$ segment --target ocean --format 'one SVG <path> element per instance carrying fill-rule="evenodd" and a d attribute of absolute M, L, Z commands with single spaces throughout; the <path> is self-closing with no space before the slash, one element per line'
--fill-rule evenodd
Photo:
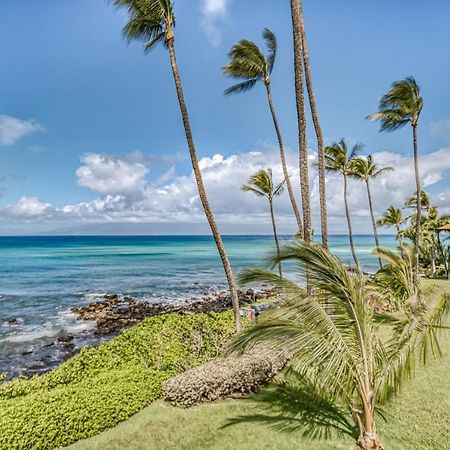
<path fill-rule="evenodd" d="M 19 352 L 36 341 L 66 333 L 76 333 L 93 325 L 87 322 L 76 321 L 69 308 L 89 303 L 107 293 L 127 294 L 137 298 L 152 301 L 175 302 L 179 300 L 206 295 L 210 290 L 226 290 L 226 281 L 213 239 L 209 236 L 118 236 L 60 237 L 0 237 L 0 355 L 15 349 Z M 269 236 L 224 236 L 224 241 L 235 272 L 250 266 L 267 266 L 266 258 L 274 249 L 273 238 Z M 355 236 L 355 243 L 362 267 L 371 272 L 377 268 L 377 260 L 369 254 L 374 245 L 372 236 Z M 330 249 L 345 262 L 351 262 L 347 236 L 330 236 Z M 396 245 L 394 236 L 381 236 L 381 245 L 392 248 Z M 294 267 L 285 267 L 285 276 L 296 278 Z"/>

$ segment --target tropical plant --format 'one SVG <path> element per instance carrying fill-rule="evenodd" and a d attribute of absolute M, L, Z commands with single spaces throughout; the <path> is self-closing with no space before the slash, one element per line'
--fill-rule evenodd
<path fill-rule="evenodd" d="M 303 238 L 306 242 L 310 241 L 312 237 L 310 196 L 309 187 L 308 158 L 306 128 L 306 117 L 304 93 L 304 77 L 303 64 L 304 50 L 301 30 L 302 14 L 299 0 L 290 0 L 293 32 L 294 63 L 295 89 L 299 139 L 299 160 L 300 180 L 304 229 Z"/>
<path fill-rule="evenodd" d="M 280 413 L 269 417 L 255 416 L 237 418 L 233 421 L 263 421 L 279 427 L 303 429 L 308 435 L 319 436 L 331 427 L 343 433 L 353 434 L 357 430 L 355 437 L 361 449 L 379 450 L 383 448 L 377 430 L 377 413 L 382 413 L 381 407 L 398 392 L 406 380 L 412 376 L 419 351 L 425 363 L 429 351 L 439 352 L 437 332 L 448 310 L 449 302 L 448 295 L 441 295 L 428 304 L 413 310 L 406 305 L 401 313 L 382 315 L 383 327 L 379 324 L 380 316 L 370 305 L 372 285 L 361 272 L 350 273 L 341 261 L 321 246 L 313 243 L 293 243 L 282 248 L 280 257 L 274 257 L 274 261 L 289 260 L 296 262 L 303 277 L 307 272 L 315 295 L 305 296 L 302 288 L 293 282 L 261 269 L 248 269 L 241 274 L 240 282 L 269 281 L 285 293 L 291 301 L 287 306 L 266 314 L 256 324 L 236 337 L 231 350 L 241 351 L 263 342 L 270 343 L 275 350 L 289 352 L 293 357 L 290 366 L 299 376 L 302 383 L 301 389 L 286 389 L 290 384 L 274 385 L 275 393 L 267 399 Z M 327 302 L 332 300 L 332 314 L 327 313 Z M 301 393 L 298 398 L 290 396 Z"/>
<path fill-rule="evenodd" d="M 401 209 L 394 207 L 396 206 L 391 205 L 387 209 L 383 216 L 377 222 L 377 226 L 385 227 L 389 228 L 394 226 L 396 230 L 396 237 L 399 242 L 399 245 L 402 246 L 401 227 L 405 220 L 402 215 Z"/>
<path fill-rule="evenodd" d="M 277 46 L 276 36 L 266 27 L 263 31 L 263 36 L 268 52 L 266 57 L 262 51 L 254 42 L 247 40 L 242 40 L 237 44 L 233 46 L 229 54 L 230 60 L 229 64 L 223 67 L 223 72 L 230 77 L 245 80 L 225 90 L 225 95 L 235 94 L 245 92 L 251 89 L 259 82 L 263 82 L 265 86 L 270 111 L 278 142 L 282 168 L 287 189 L 300 234 L 303 233 L 302 221 L 288 171 L 282 137 L 274 104 L 271 91 L 271 75 L 276 58 Z"/>
<path fill-rule="evenodd" d="M 123 30 L 123 34 L 128 41 L 136 40 L 144 42 L 144 49 L 147 53 L 158 44 L 162 44 L 168 49 L 173 76 L 186 137 L 194 175 L 200 200 L 216 244 L 222 262 L 229 286 L 234 311 L 237 331 L 242 330 L 238 295 L 230 261 L 227 254 L 205 190 L 193 137 L 187 108 L 184 97 L 181 80 L 177 63 L 174 42 L 175 17 L 171 0 L 111 0 L 116 7 L 123 7 L 127 9 L 129 19 Z"/>
<path fill-rule="evenodd" d="M 354 261 L 359 270 L 359 263 L 354 246 L 351 219 L 348 204 L 348 177 L 351 176 L 352 170 L 352 161 L 356 158 L 358 153 L 362 148 L 362 144 L 357 144 L 353 146 L 350 152 L 344 139 L 341 139 L 341 141 L 333 144 L 325 148 L 325 167 L 327 171 L 340 173 L 343 177 L 344 183 L 344 198 L 345 212 L 348 226 L 350 247 Z"/>
<path fill-rule="evenodd" d="M 325 176 L 325 158 L 323 136 L 318 113 L 313 86 L 306 32 L 302 5 L 302 1 L 298 0 L 299 8 L 299 13 L 295 18 L 298 22 L 302 42 L 303 54 L 302 52 L 305 74 L 305 78 L 311 114 L 317 140 L 318 150 L 319 191 L 320 207 L 321 225 L 322 245 L 328 249 L 328 235 L 327 212 Z"/>
<path fill-rule="evenodd" d="M 393 83 L 390 89 L 381 99 L 379 103 L 379 111 L 368 117 L 372 120 L 381 122 L 380 131 L 390 132 L 398 129 L 408 124 L 412 125 L 413 137 L 414 167 L 415 173 L 417 214 L 415 239 L 416 265 L 414 269 L 415 285 L 418 292 L 420 291 L 420 286 L 418 278 L 419 274 L 420 224 L 421 226 L 421 186 L 419 170 L 417 135 L 417 130 L 419 119 L 423 106 L 423 99 L 420 94 L 420 89 L 415 79 L 411 76 Z"/>
<path fill-rule="evenodd" d="M 249 178 L 247 183 L 240 188 L 246 192 L 251 192 L 261 197 L 264 197 L 268 200 L 270 213 L 274 237 L 278 256 L 280 253 L 280 248 L 273 206 L 274 198 L 282 194 L 284 187 L 284 181 L 276 185 L 273 182 L 272 170 L 270 168 L 266 170 L 260 170 Z M 281 262 L 278 263 L 280 277 L 282 277 L 282 267 Z"/>
<path fill-rule="evenodd" d="M 364 181 L 366 185 L 369 206 L 376 246 L 378 248 L 380 247 L 376 223 L 374 213 L 370 185 L 370 180 L 376 178 L 389 171 L 395 170 L 391 167 L 378 167 L 375 162 L 372 155 L 368 155 L 367 157 L 358 157 L 353 160 L 351 164 L 351 169 L 350 176 Z M 379 261 L 380 269 L 382 265 L 380 257 Z"/>

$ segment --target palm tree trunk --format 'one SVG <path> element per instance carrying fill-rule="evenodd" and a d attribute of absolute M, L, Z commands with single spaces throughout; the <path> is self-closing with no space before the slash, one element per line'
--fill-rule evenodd
<path fill-rule="evenodd" d="M 345 210 L 348 227 L 349 235 L 349 239 L 351 251 L 353 258 L 358 270 L 360 268 L 358 259 L 357 258 L 354 246 L 352 228 L 351 219 L 349 210 L 347 197 L 348 195 L 347 179 L 347 175 L 344 174 L 344 200 Z"/>
<path fill-rule="evenodd" d="M 286 161 L 283 143 L 281 134 L 275 109 L 273 103 L 272 95 L 271 94 L 270 83 L 266 82 L 266 87 L 269 106 L 278 141 L 281 163 L 285 181 L 289 196 L 290 200 L 294 213 L 297 222 L 299 234 L 302 235 L 303 231 L 302 221 L 295 197 L 289 175 Z"/>
<path fill-rule="evenodd" d="M 420 237 L 421 215 L 421 187 L 419 171 L 418 155 L 417 134 L 417 125 L 413 125 L 413 138 L 414 160 L 415 177 L 416 187 L 416 195 L 417 209 L 416 224 L 415 247 L 415 263 L 413 277 L 414 275 L 414 284 L 417 292 L 419 293 L 420 289 L 419 282 L 419 259 Z"/>
<path fill-rule="evenodd" d="M 304 232 L 303 237 L 306 242 L 311 242 L 311 215 L 309 185 L 307 144 L 306 135 L 306 118 L 304 94 L 303 52 L 303 48 L 301 34 L 301 23 L 300 5 L 299 0 L 291 0 L 291 13 L 293 29 L 294 55 L 295 88 L 299 137 L 299 157 L 300 179 L 302 203 Z"/>
<path fill-rule="evenodd" d="M 376 248 L 378 249 L 380 248 L 378 234 L 375 218 L 374 214 L 372 201 L 370 188 L 368 179 L 367 181 L 366 179 L 366 183 L 368 198 L 369 205 L 371 217 L 373 227 L 375 243 L 376 243 Z M 378 258 L 379 262 L 380 268 L 382 268 L 382 263 L 381 258 Z"/>
<path fill-rule="evenodd" d="M 238 293 L 230 262 L 223 243 L 220 233 L 209 204 L 202 178 L 190 125 L 188 113 L 184 98 L 181 81 L 177 65 L 173 37 L 167 40 L 171 64 L 182 118 L 192 164 L 194 174 L 200 199 L 220 256 L 228 282 L 235 318 L 236 328 L 238 332 L 242 330 Z"/>
<path fill-rule="evenodd" d="M 327 215 L 326 192 L 325 159 L 323 139 L 322 129 L 321 129 L 317 107 L 312 83 L 312 79 L 307 41 L 302 5 L 301 0 L 299 0 L 300 16 L 300 30 L 303 47 L 303 60 L 305 72 L 305 76 L 310 108 L 318 146 L 318 162 L 319 184 L 320 209 L 321 221 L 321 227 L 322 245 L 326 248 L 328 248 L 328 236 Z"/>
<path fill-rule="evenodd" d="M 272 224 L 275 243 L 276 244 L 277 254 L 278 258 L 280 255 L 280 248 L 277 231 L 274 213 L 273 204 L 273 200 L 269 198 L 269 203 L 271 218 Z M 279 274 L 281 278 L 282 276 L 282 266 L 280 261 L 279 263 Z"/>
<path fill-rule="evenodd" d="M 403 246 L 403 242 L 400 234 L 401 230 L 400 229 L 400 225 L 398 224 L 396 224 L 397 238 L 397 239 L 399 243 L 401 254 L 403 257 L 404 253 Z"/>

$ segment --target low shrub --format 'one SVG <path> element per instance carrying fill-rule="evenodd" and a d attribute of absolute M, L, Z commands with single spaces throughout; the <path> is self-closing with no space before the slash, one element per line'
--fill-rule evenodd
<path fill-rule="evenodd" d="M 185 369 L 204 363 L 220 353 L 223 345 L 229 340 L 234 332 L 234 324 L 232 312 L 200 314 L 190 316 L 168 315 L 149 318 L 110 341 L 95 348 L 88 348 L 53 371 L 41 376 L 35 376 L 29 379 L 19 378 L 0 386 L 0 450 L 45 450 L 68 445 L 76 441 L 96 434 L 126 419 L 162 395 L 162 383 Z"/>
<path fill-rule="evenodd" d="M 189 407 L 204 402 L 208 402 L 238 394 L 254 392 L 262 385 L 267 383 L 284 367 L 288 360 L 286 355 L 277 353 L 267 348 L 257 347 L 250 352 L 240 356 L 232 356 L 221 358 L 191 369 L 170 379 L 163 384 L 164 397 L 176 406 Z"/>

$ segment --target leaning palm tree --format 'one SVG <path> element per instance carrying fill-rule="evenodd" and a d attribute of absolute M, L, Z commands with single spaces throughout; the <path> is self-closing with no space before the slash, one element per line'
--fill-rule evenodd
<path fill-rule="evenodd" d="M 379 168 L 375 162 L 372 155 L 368 155 L 366 158 L 362 157 L 358 157 L 354 159 L 351 165 L 351 171 L 350 176 L 364 181 L 366 185 L 368 200 L 372 223 L 376 248 L 380 247 L 376 223 L 374 213 L 370 185 L 370 180 L 378 177 L 388 171 L 395 170 L 391 167 L 385 167 Z M 380 258 L 378 257 L 380 268 L 383 266 Z"/>
<path fill-rule="evenodd" d="M 303 54 L 303 61 L 305 73 L 305 78 L 309 101 L 312 119 L 316 135 L 318 148 L 318 163 L 319 185 L 320 210 L 321 222 L 322 245 L 326 248 L 328 247 L 328 234 L 327 213 L 325 177 L 325 160 L 323 136 L 318 113 L 313 86 L 309 56 L 302 4 L 301 0 L 298 0 L 299 7 L 298 22 L 302 42 Z"/>
<path fill-rule="evenodd" d="M 303 59 L 304 51 L 301 30 L 301 10 L 299 0 L 290 0 L 293 32 L 294 64 L 295 86 L 299 141 L 299 158 L 300 180 L 304 229 L 303 238 L 307 243 L 312 239 L 311 211 L 309 185 L 308 158 L 306 128 L 306 117 L 304 91 L 304 82 Z"/>
<path fill-rule="evenodd" d="M 394 207 L 396 206 L 391 205 L 387 209 L 382 218 L 377 221 L 377 226 L 385 227 L 389 228 L 394 226 L 396 230 L 396 238 L 399 242 L 400 247 L 402 246 L 401 227 L 405 220 L 402 215 L 401 209 Z"/>
<path fill-rule="evenodd" d="M 220 233 L 208 201 L 198 161 L 187 108 L 184 97 L 181 80 L 176 59 L 174 43 L 174 33 L 175 19 L 172 0 L 112 0 L 114 5 L 118 7 L 124 7 L 128 10 L 129 19 L 122 32 L 128 41 L 136 40 L 144 42 L 144 49 L 147 53 L 158 44 L 163 44 L 169 51 L 170 61 L 181 114 L 193 170 L 198 190 L 199 197 L 220 255 L 229 286 L 234 312 L 237 330 L 241 331 L 240 310 L 237 289 L 230 262 L 223 243 Z"/>
<path fill-rule="evenodd" d="M 303 233 L 302 221 L 288 171 L 283 142 L 278 120 L 271 93 L 271 74 L 275 63 L 277 48 L 277 42 L 275 36 L 268 28 L 263 30 L 263 36 L 268 52 L 266 57 L 262 51 L 254 42 L 247 40 L 242 40 L 237 44 L 233 46 L 229 54 L 230 60 L 229 64 L 223 67 L 223 72 L 227 75 L 243 81 L 227 89 L 224 94 L 228 95 L 245 92 L 251 89 L 259 82 L 263 82 L 266 89 L 267 98 L 278 142 L 282 168 L 287 189 L 298 227 L 299 233 Z"/>
<path fill-rule="evenodd" d="M 440 294 L 412 313 L 406 302 L 404 309 L 394 316 L 386 313 L 381 316 L 386 326 L 380 329 L 379 316 L 370 305 L 372 284 L 361 272 L 350 273 L 341 261 L 321 246 L 313 243 L 295 243 L 283 247 L 279 258 L 275 257 L 273 262 L 289 260 L 296 262 L 302 277 L 307 272 L 315 295 L 305 296 L 304 289 L 293 282 L 263 269 L 248 269 L 241 274 L 240 282 L 271 282 L 285 294 L 287 305 L 262 316 L 258 323 L 237 336 L 231 350 L 238 351 L 266 342 L 273 346 L 275 351 L 284 352 L 292 357 L 289 369 L 300 375 L 300 389 L 288 378 L 263 391 L 263 401 L 271 415 L 263 414 L 235 418 L 232 423 L 247 421 L 266 422 L 279 428 L 302 430 L 306 435 L 317 436 L 325 434 L 331 428 L 354 437 L 361 448 L 367 450 L 383 450 L 377 430 L 377 414 L 382 406 L 396 394 L 413 372 L 420 350 L 424 361 L 429 350 L 439 352 L 437 333 L 449 308 L 449 296 Z M 327 305 L 331 299 L 334 314 L 328 314 Z"/>
<path fill-rule="evenodd" d="M 402 80 L 394 82 L 389 90 L 380 100 L 378 112 L 369 116 L 370 119 L 381 123 L 380 130 L 388 132 L 396 130 L 408 124 L 412 125 L 413 137 L 414 164 L 416 188 L 417 214 L 415 239 L 416 265 L 414 270 L 415 284 L 418 291 L 421 289 L 418 281 L 419 269 L 420 229 L 421 221 L 421 196 L 420 198 L 421 187 L 418 157 L 417 130 L 419 121 L 419 117 L 423 107 L 423 99 L 420 94 L 420 89 L 414 78 L 410 76 Z"/>
<path fill-rule="evenodd" d="M 278 256 L 280 253 L 280 248 L 273 206 L 274 198 L 282 194 L 284 187 L 284 181 L 276 185 L 273 182 L 272 170 L 270 168 L 266 170 L 260 170 L 249 178 L 247 183 L 240 188 L 246 192 L 251 192 L 261 197 L 265 197 L 268 201 L 272 224 L 275 243 Z M 282 267 L 281 262 L 278 264 L 280 277 L 282 277 Z"/>
<path fill-rule="evenodd" d="M 348 226 L 350 247 L 354 261 L 359 270 L 359 264 L 354 245 L 351 219 L 348 204 L 348 178 L 351 174 L 352 164 L 353 160 L 357 157 L 358 152 L 362 149 L 362 144 L 356 144 L 349 153 L 347 144 L 343 138 L 341 141 L 333 144 L 325 148 L 325 167 L 327 171 L 340 173 L 343 177 L 344 183 L 344 198 L 345 212 Z"/>

